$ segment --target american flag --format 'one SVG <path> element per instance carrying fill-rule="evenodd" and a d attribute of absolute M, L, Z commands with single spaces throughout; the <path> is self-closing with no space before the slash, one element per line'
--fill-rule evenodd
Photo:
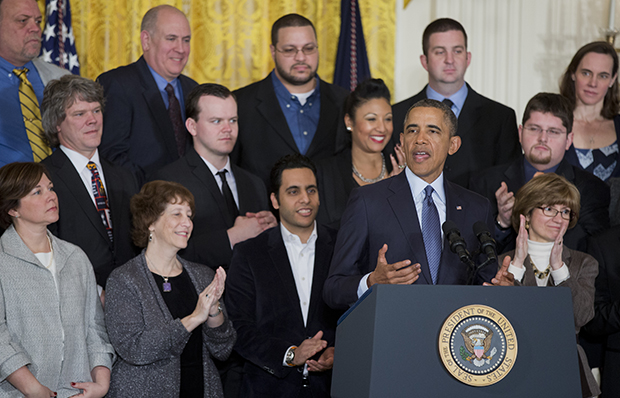
<path fill-rule="evenodd" d="M 79 75 L 80 71 L 80 66 L 75 45 L 75 39 L 71 23 L 71 13 L 69 0 L 46 0 L 46 21 L 44 30 L 42 34 L 42 41 L 41 54 L 46 62 L 55 64 L 68 70 L 74 74 Z"/>
<path fill-rule="evenodd" d="M 358 0 L 341 0 L 341 28 L 336 62 L 334 76 L 334 84 L 338 85 L 347 89 L 353 91 L 358 84 L 371 76 L 362 26 Z"/>

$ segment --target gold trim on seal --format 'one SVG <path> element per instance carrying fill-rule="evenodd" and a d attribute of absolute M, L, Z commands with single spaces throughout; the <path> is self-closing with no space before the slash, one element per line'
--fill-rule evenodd
<path fill-rule="evenodd" d="M 482 387 L 492 385 L 503 379 L 513 369 L 516 359 L 518 346 L 515 332 L 509 320 L 501 313 L 492 307 L 473 304 L 458 309 L 449 316 L 441 327 L 438 342 L 440 358 L 448 372 L 459 381 L 472 386 Z M 462 358 L 454 358 L 453 354 L 455 349 L 451 346 L 455 340 L 460 342 L 465 339 L 460 335 L 454 336 L 455 329 L 464 321 L 470 318 L 476 318 L 472 322 L 482 323 L 483 326 L 492 325 L 490 329 L 503 332 L 503 336 L 498 336 L 502 346 L 497 354 L 504 357 L 501 362 L 497 362 L 486 372 L 469 371 L 466 367 L 460 364 Z M 459 347 L 464 344 L 458 343 Z"/>

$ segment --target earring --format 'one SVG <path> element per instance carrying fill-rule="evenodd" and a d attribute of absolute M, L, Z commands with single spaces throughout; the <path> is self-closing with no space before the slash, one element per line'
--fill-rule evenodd
<path fill-rule="evenodd" d="M 152 242 L 153 236 L 151 231 L 149 234 L 149 236 L 148 241 L 151 242 Z"/>
<path fill-rule="evenodd" d="M 525 225 L 526 230 L 529 230 L 530 226 L 530 224 L 529 220 L 526 220 Z"/>
<path fill-rule="evenodd" d="M 348 131 L 352 131 L 352 128 L 349 126 L 346 127 L 346 128 Z"/>

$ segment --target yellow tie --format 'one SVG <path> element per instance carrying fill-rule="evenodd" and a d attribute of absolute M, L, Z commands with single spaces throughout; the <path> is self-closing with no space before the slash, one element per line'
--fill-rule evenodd
<path fill-rule="evenodd" d="M 33 88 L 27 77 L 28 68 L 22 69 L 14 69 L 13 72 L 20 80 L 19 91 L 19 96 L 24 123 L 33 155 L 33 161 L 39 162 L 52 154 L 51 148 L 47 145 L 41 123 L 41 116 L 38 102 Z"/>

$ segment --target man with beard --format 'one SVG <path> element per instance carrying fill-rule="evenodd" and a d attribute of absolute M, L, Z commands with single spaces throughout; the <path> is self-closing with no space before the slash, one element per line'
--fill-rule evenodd
<path fill-rule="evenodd" d="M 52 153 L 51 149 L 45 140 L 41 124 L 41 118 L 39 106 L 43 98 L 44 87 L 50 81 L 70 72 L 46 62 L 41 58 L 35 58 L 40 54 L 41 42 L 41 25 L 42 18 L 37 2 L 33 0 L 0 0 L 0 76 L 0 93 L 0 146 L 1 150 L 0 167 L 11 162 L 39 162 Z"/>
<path fill-rule="evenodd" d="M 235 163 L 260 177 L 268 186 L 271 167 L 279 158 L 292 153 L 300 153 L 314 160 L 332 156 L 337 152 L 338 144 L 346 134 L 341 109 L 347 91 L 339 87 L 326 83 L 317 76 L 319 60 L 318 47 L 315 28 L 310 20 L 298 14 L 288 14 L 277 20 L 272 27 L 270 48 L 275 68 L 265 79 L 235 91 L 238 104 L 239 124 L 239 134 L 236 146 L 231 156 Z"/>
<path fill-rule="evenodd" d="M 514 249 L 516 234 L 509 223 L 517 191 L 527 182 L 539 174 L 553 172 L 563 176 L 576 185 L 581 195 L 581 207 L 579 220 L 575 227 L 567 231 L 564 237 L 564 244 L 573 250 L 586 251 L 586 238 L 609 227 L 609 216 L 608 212 L 610 197 L 609 187 L 599 179 L 591 174 L 569 164 L 564 158 L 565 152 L 570 147 L 573 137 L 572 129 L 573 121 L 573 114 L 571 106 L 565 98 L 557 94 L 539 93 L 530 100 L 525 109 L 522 123 L 519 127 L 519 138 L 524 154 L 513 162 L 487 169 L 470 180 L 470 189 L 487 197 L 492 204 L 495 217 L 495 234 L 502 252 Z"/>

